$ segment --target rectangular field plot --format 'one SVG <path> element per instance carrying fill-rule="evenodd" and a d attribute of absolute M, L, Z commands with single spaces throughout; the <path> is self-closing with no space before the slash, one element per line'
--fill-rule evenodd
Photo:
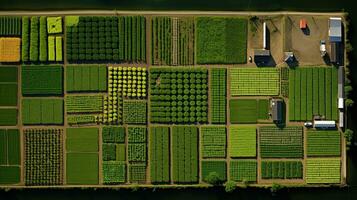
<path fill-rule="evenodd" d="M 103 96 L 101 95 L 96 95 L 86 96 L 80 95 L 82 96 L 66 96 L 66 109 L 67 113 L 99 113 L 103 112 Z"/>
<path fill-rule="evenodd" d="M 20 182 L 21 172 L 21 171 L 19 166 L 0 166 L 0 185 L 5 184 L 16 184 Z"/>
<path fill-rule="evenodd" d="M 308 131 L 307 136 L 307 155 L 310 156 L 340 156 L 341 152 L 341 139 L 340 132 L 338 131 Z"/>
<path fill-rule="evenodd" d="M 0 165 L 20 165 L 20 134 L 18 130 L 16 129 L 0 129 Z"/>
<path fill-rule="evenodd" d="M 150 157 L 149 155 L 150 161 L 150 178 L 152 183 L 168 183 L 170 180 L 170 144 L 169 127 L 151 127 L 150 130 Z"/>
<path fill-rule="evenodd" d="M 306 168 L 306 182 L 309 184 L 327 184 L 340 183 L 341 179 L 341 162 L 339 158 L 327 159 L 319 158 L 313 159 L 307 159 Z"/>
<path fill-rule="evenodd" d="M 11 66 L 5 67 L 4 66 L 0 68 L 0 106 L 16 106 L 17 104 L 17 97 L 18 87 L 17 83 L 18 75 L 17 68 L 16 66 L 12 67 Z"/>
<path fill-rule="evenodd" d="M 271 68 L 234 68 L 230 70 L 230 91 L 232 96 L 275 96 L 279 95 L 280 91 L 280 73 L 279 69 Z"/>
<path fill-rule="evenodd" d="M 152 17 L 152 63 L 155 65 L 190 65 L 194 64 L 194 43 L 195 35 L 194 18 L 190 17 L 158 17 Z"/>
<path fill-rule="evenodd" d="M 226 122 L 226 109 L 227 111 L 226 104 L 226 69 L 222 68 L 213 68 L 215 69 L 211 69 L 211 73 L 210 75 L 211 81 L 210 85 L 211 89 L 210 107 L 211 111 L 211 119 L 212 123 L 217 124 L 225 124 Z"/>
<path fill-rule="evenodd" d="M 58 125 L 62 125 L 63 123 L 63 100 L 61 99 L 48 99 L 35 98 L 31 99 L 23 99 L 22 104 L 22 120 L 23 124 L 28 125 L 35 125 L 40 124 L 49 125 L 53 124 Z"/>
<path fill-rule="evenodd" d="M 102 160 L 103 170 L 102 168 L 103 182 L 105 184 L 118 184 L 126 182 L 126 176 L 127 166 L 125 161 L 127 160 L 126 156 L 126 152 L 125 135 L 125 128 L 116 126 L 105 126 L 102 130 Z M 94 128 L 90 130 L 85 130 L 90 132 L 94 134 L 94 130 Z M 98 134 L 96 132 L 95 136 L 96 138 Z"/>
<path fill-rule="evenodd" d="M 207 182 L 207 180 L 212 172 L 217 174 L 220 181 L 226 181 L 227 177 L 226 178 L 227 170 L 226 161 L 224 160 L 202 160 L 201 163 L 201 176 L 203 180 Z"/>
<path fill-rule="evenodd" d="M 262 158 L 303 158 L 303 131 L 302 127 L 287 127 L 283 128 L 273 127 L 259 127 L 260 143 L 260 154 Z"/>
<path fill-rule="evenodd" d="M 17 123 L 18 112 L 17 109 L 7 109 L 3 108 L 5 109 L 0 109 L 0 126 L 15 126 Z"/>
<path fill-rule="evenodd" d="M 263 179 L 302 179 L 303 177 L 303 166 L 301 161 L 262 161 L 261 166 L 261 175 Z"/>
<path fill-rule="evenodd" d="M 63 129 L 24 129 L 25 145 L 25 185 L 61 185 L 63 182 L 63 148 L 62 139 Z"/>
<path fill-rule="evenodd" d="M 67 128 L 66 139 L 66 148 L 67 152 L 98 152 L 99 147 L 98 138 L 98 128 Z"/>
<path fill-rule="evenodd" d="M 63 71 L 62 66 L 38 65 L 40 66 L 34 65 L 29 66 L 22 66 L 22 94 L 26 96 L 35 95 L 40 95 L 44 96 L 51 95 L 63 95 Z"/>
<path fill-rule="evenodd" d="M 257 123 L 258 120 L 265 120 L 269 119 L 269 100 L 267 99 L 231 99 L 229 104 L 230 108 L 230 119 L 231 123 L 247 124 L 250 123 L 252 124 Z"/>
<path fill-rule="evenodd" d="M 242 182 L 244 181 L 247 182 L 256 182 L 257 178 L 257 161 L 255 160 L 231 160 L 230 163 L 230 180 Z"/>
<path fill-rule="evenodd" d="M 205 126 L 201 127 L 201 147 L 202 157 L 207 158 L 225 158 L 226 156 L 226 147 L 227 147 L 226 143 L 227 138 L 226 129 L 225 127 L 213 126 Z"/>
<path fill-rule="evenodd" d="M 196 20 L 196 35 L 197 39 L 196 48 L 196 58 L 198 64 L 213 64 L 217 63 L 227 64 L 242 63 L 246 63 L 247 51 L 247 19 L 230 17 L 197 17 Z"/>
<path fill-rule="evenodd" d="M 256 144 L 257 140 L 256 131 L 256 127 L 254 126 L 231 126 L 229 130 L 229 140 L 230 138 L 229 145 L 230 157 L 255 157 L 256 155 Z"/>
<path fill-rule="evenodd" d="M 312 120 L 314 115 L 318 115 L 323 116 L 327 119 L 333 120 L 337 120 L 338 114 L 337 101 L 338 69 L 333 67 L 332 68 L 322 67 L 315 67 L 311 68 L 305 68 L 289 69 L 289 120 L 294 121 L 299 121 Z"/>
<path fill-rule="evenodd" d="M 21 17 L 17 16 L 1 16 L 0 19 L 0 36 L 20 36 L 21 34 Z"/>
<path fill-rule="evenodd" d="M 173 179 L 174 183 L 196 183 L 198 180 L 198 132 L 197 127 L 191 126 L 177 126 L 172 128 L 172 137 L 173 137 L 172 141 L 172 145 L 173 169 L 172 168 L 173 174 Z"/>
<path fill-rule="evenodd" d="M 66 88 L 67 92 L 103 92 L 107 90 L 107 69 L 105 65 L 70 65 L 66 67 Z"/>
<path fill-rule="evenodd" d="M 66 176 L 68 185 L 95 185 L 99 183 L 99 177 L 98 170 L 99 166 L 98 159 L 98 153 L 86 153 L 80 152 L 82 153 L 67 153 L 67 159 L 66 166 L 67 172 Z"/>

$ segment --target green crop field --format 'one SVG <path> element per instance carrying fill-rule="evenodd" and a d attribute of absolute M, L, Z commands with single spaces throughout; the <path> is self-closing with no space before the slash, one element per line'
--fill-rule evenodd
<path fill-rule="evenodd" d="M 226 156 L 226 149 L 227 147 L 226 142 L 227 138 L 226 129 L 225 127 L 213 126 L 203 126 L 205 127 L 201 127 L 201 147 L 202 157 L 205 158 L 225 158 Z"/>
<path fill-rule="evenodd" d="M 17 109 L 8 108 L 10 109 L 4 108 L 0 108 L 0 126 L 15 126 L 17 123 L 18 112 Z"/>
<path fill-rule="evenodd" d="M 205 182 L 211 173 L 215 173 L 217 174 L 220 181 L 226 181 L 227 173 L 227 165 L 225 160 L 213 160 L 202 160 L 201 163 L 201 176 Z"/>
<path fill-rule="evenodd" d="M 18 70 L 16 66 L 12 67 L 8 66 L 10 67 L 1 67 L 0 70 L 0 106 L 16 106 L 17 104 L 17 100 L 18 84 L 17 86 L 18 78 Z"/>
<path fill-rule="evenodd" d="M 292 127 L 278 128 L 273 126 L 269 127 L 264 126 L 259 128 L 260 139 L 260 153 L 262 158 L 303 158 L 303 132 L 302 127 Z"/>
<path fill-rule="evenodd" d="M 41 96 L 50 95 L 62 95 L 63 91 L 63 70 L 61 66 L 50 66 L 22 66 L 22 94 L 26 96 L 37 95 L 43 95 Z"/>
<path fill-rule="evenodd" d="M 67 92 L 95 92 L 106 91 L 107 89 L 107 69 L 105 66 L 101 65 L 68 65 L 70 66 L 66 66 L 66 88 Z"/>
<path fill-rule="evenodd" d="M 226 17 L 196 17 L 196 58 L 198 64 L 212 64 L 219 63 L 226 64 L 241 63 L 245 63 L 247 59 L 247 19 L 242 18 Z"/>
<path fill-rule="evenodd" d="M 341 152 L 341 139 L 340 132 L 336 131 L 308 131 L 307 134 L 307 155 L 310 156 L 340 156 Z"/>
<path fill-rule="evenodd" d="M 261 170 L 262 178 L 265 179 L 302 179 L 303 177 L 303 166 L 301 161 L 268 161 L 264 160 L 261 164 Z"/>
<path fill-rule="evenodd" d="M 316 184 L 340 183 L 341 175 L 341 163 L 340 159 L 333 158 L 329 159 L 317 158 L 312 159 L 311 157 L 311 159 L 307 159 L 306 166 L 306 181 L 307 183 Z"/>
<path fill-rule="evenodd" d="M 173 181 L 176 183 L 196 183 L 198 180 L 198 131 L 196 127 L 192 126 L 175 126 L 172 130 L 172 151 L 173 163 L 172 161 L 173 167 Z"/>
<path fill-rule="evenodd" d="M 257 141 L 256 128 L 255 126 L 231 126 L 229 130 L 229 139 L 230 137 L 229 145 L 230 157 L 256 157 L 256 145 Z"/>
<path fill-rule="evenodd" d="M 0 184 L 18 184 L 20 181 L 20 171 L 21 173 L 20 167 L 21 163 L 20 140 L 20 133 L 18 129 L 0 129 Z"/>
<path fill-rule="evenodd" d="M 210 86 L 211 90 L 210 106 L 211 112 L 211 119 L 212 123 L 217 124 L 225 124 L 226 122 L 226 77 L 227 77 L 226 73 L 226 69 L 222 68 L 214 68 L 212 69 L 211 70 L 211 82 Z"/>
<path fill-rule="evenodd" d="M 67 128 L 66 137 L 66 148 L 67 152 L 98 152 L 99 147 L 98 140 L 98 128 Z"/>
<path fill-rule="evenodd" d="M 170 151 L 169 132 L 169 128 L 167 127 L 151 127 L 150 130 L 150 157 L 149 155 L 151 167 L 150 170 L 150 178 L 152 183 L 168 183 L 170 179 Z"/>
<path fill-rule="evenodd" d="M 232 96 L 275 96 L 279 95 L 280 91 L 280 73 L 279 69 L 271 68 L 233 68 L 229 70 L 230 84 L 230 92 Z"/>
<path fill-rule="evenodd" d="M 315 67 L 311 68 L 298 68 L 293 70 L 289 70 L 289 119 L 293 121 L 299 121 L 312 120 L 314 115 L 320 115 L 325 117 L 326 119 L 337 120 L 338 115 L 337 102 L 337 75 L 338 71 L 337 68 Z"/>
<path fill-rule="evenodd" d="M 253 124 L 257 123 L 258 120 L 265 120 L 269 119 L 269 100 L 265 99 L 231 99 L 229 103 L 230 109 L 230 119 L 231 123 L 246 124 Z"/>
<path fill-rule="evenodd" d="M 67 153 L 67 157 L 66 166 L 67 172 L 66 174 L 67 184 L 76 185 L 95 185 L 99 183 L 98 160 L 98 153 L 87 153 L 79 152 L 81 153 L 70 152 L 72 153 Z"/>
<path fill-rule="evenodd" d="M 231 160 L 230 163 L 230 180 L 242 182 L 256 182 L 257 178 L 257 161 L 255 160 Z"/>
<path fill-rule="evenodd" d="M 59 185 L 63 184 L 63 148 L 62 141 L 63 129 L 24 129 L 25 145 L 25 185 Z"/>
<path fill-rule="evenodd" d="M 59 99 L 48 99 L 36 98 L 33 98 L 29 99 L 23 99 L 22 104 L 22 120 L 23 124 L 28 125 L 43 124 L 50 125 L 54 124 L 59 125 L 63 124 L 63 114 L 64 116 L 63 109 L 63 100 Z"/>

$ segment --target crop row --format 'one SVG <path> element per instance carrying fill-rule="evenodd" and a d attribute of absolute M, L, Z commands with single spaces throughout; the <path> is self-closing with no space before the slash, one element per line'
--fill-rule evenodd
<path fill-rule="evenodd" d="M 170 156 L 169 128 L 167 127 L 151 127 L 150 132 L 150 168 L 150 178 L 152 183 L 168 183 L 170 179 Z"/>
<path fill-rule="evenodd" d="M 198 132 L 196 127 L 186 126 L 177 126 L 172 128 L 172 151 L 173 163 L 172 161 L 173 166 L 172 171 L 173 169 L 173 179 L 174 183 L 194 183 L 198 181 Z"/>
<path fill-rule="evenodd" d="M 216 68 L 211 70 L 211 81 L 210 85 L 211 89 L 211 97 L 210 101 L 211 101 L 210 107 L 211 111 L 211 119 L 212 123 L 219 124 L 225 124 L 226 122 L 226 109 L 227 111 L 226 104 L 226 69 L 222 68 Z"/>

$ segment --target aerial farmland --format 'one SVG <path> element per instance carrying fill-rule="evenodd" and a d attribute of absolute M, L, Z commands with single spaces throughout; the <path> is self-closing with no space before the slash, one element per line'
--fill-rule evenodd
<path fill-rule="evenodd" d="M 345 77 L 346 54 L 344 49 L 345 35 L 345 24 L 344 13 L 333 13 L 316 16 L 308 13 L 278 14 L 257 13 L 253 16 L 240 13 L 233 14 L 195 13 L 190 14 L 143 12 L 129 14 L 117 12 L 101 14 L 76 14 L 74 10 L 72 14 L 64 14 L 12 15 L 0 15 L 0 188 L 72 187 L 106 187 L 110 188 L 153 187 L 208 187 L 214 185 L 233 185 L 237 187 L 269 187 L 274 185 L 315 187 L 346 184 L 346 144 L 344 133 L 346 126 L 343 85 Z"/>

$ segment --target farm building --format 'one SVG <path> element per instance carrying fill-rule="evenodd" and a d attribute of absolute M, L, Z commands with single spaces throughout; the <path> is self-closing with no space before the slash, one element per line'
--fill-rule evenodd
<path fill-rule="evenodd" d="M 272 109 L 272 118 L 274 122 L 281 122 L 283 119 L 283 100 L 279 99 L 273 99 L 271 103 Z"/>
<path fill-rule="evenodd" d="M 344 127 L 344 113 L 345 112 L 341 111 L 339 113 L 339 127 L 342 128 Z"/>
<path fill-rule="evenodd" d="M 340 66 L 341 62 L 343 51 L 344 50 L 340 47 L 342 47 L 340 43 L 333 42 L 331 43 L 330 44 L 330 62 L 335 64 Z"/>
<path fill-rule="evenodd" d="M 342 20 L 341 18 L 331 17 L 329 21 L 329 34 L 330 42 L 342 42 Z"/>
<path fill-rule="evenodd" d="M 332 129 L 336 127 L 335 121 L 331 121 L 319 120 L 315 120 L 314 123 L 314 128 L 319 129 Z"/>
<path fill-rule="evenodd" d="M 292 52 L 284 52 L 284 60 L 286 63 L 293 62 L 295 58 L 294 55 L 294 53 Z"/>

